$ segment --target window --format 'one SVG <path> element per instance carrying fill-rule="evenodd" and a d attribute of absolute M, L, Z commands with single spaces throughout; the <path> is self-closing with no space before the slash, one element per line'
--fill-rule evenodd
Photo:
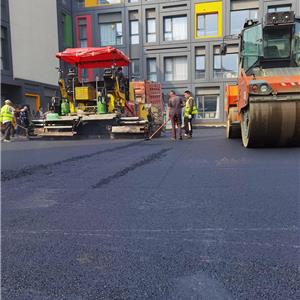
<path fill-rule="evenodd" d="M 110 23 L 100 24 L 100 35 L 101 46 L 114 45 L 119 45 L 123 44 L 122 29 L 122 23 L 120 22 L 116 23 Z"/>
<path fill-rule="evenodd" d="M 146 25 L 147 34 L 146 39 L 147 43 L 155 43 L 156 41 L 156 22 L 155 18 L 149 18 L 145 21 L 147 22 Z"/>
<path fill-rule="evenodd" d="M 230 54 L 223 55 L 215 54 L 214 57 L 214 64 L 213 77 L 216 78 L 235 78 L 237 77 L 238 69 L 238 55 L 237 53 L 234 53 Z"/>
<path fill-rule="evenodd" d="M 9 69 L 8 52 L 8 35 L 7 28 L 2 26 L 1 27 L 1 70 L 7 70 Z"/>
<path fill-rule="evenodd" d="M 139 59 L 131 59 L 131 74 L 134 79 L 139 79 L 140 77 L 140 66 Z"/>
<path fill-rule="evenodd" d="M 296 22 L 295 31 L 295 45 L 293 53 L 294 58 L 296 63 L 299 68 L 300 64 L 300 22 L 298 21 Z"/>
<path fill-rule="evenodd" d="M 157 81 L 157 77 L 156 62 L 156 58 L 148 58 L 147 61 L 147 79 L 151 81 Z"/>
<path fill-rule="evenodd" d="M 132 3 L 138 3 L 140 1 L 138 0 L 130 0 L 127 2 Z"/>
<path fill-rule="evenodd" d="M 217 36 L 218 34 L 218 14 L 216 13 L 212 13 L 210 14 L 206 14 L 198 15 L 197 18 L 197 36 L 201 37 L 206 36 Z"/>
<path fill-rule="evenodd" d="M 131 44 L 139 44 L 139 21 L 137 20 L 132 20 L 134 21 L 130 21 L 130 34 Z"/>
<path fill-rule="evenodd" d="M 246 20 L 251 19 L 258 19 L 258 9 L 254 8 L 256 9 L 237 10 L 231 11 L 230 14 L 230 34 L 239 34 L 243 28 L 246 21 Z"/>
<path fill-rule="evenodd" d="M 215 2 L 195 3 L 195 38 L 207 38 L 222 37 L 222 11 L 223 1 L 213 1 Z"/>
<path fill-rule="evenodd" d="M 286 28 L 282 28 L 279 32 L 279 30 L 268 31 L 264 32 L 263 44 L 264 48 L 264 57 L 269 59 L 276 58 L 289 58 L 290 56 L 291 48 L 290 39 L 291 41 L 291 36 L 290 29 Z"/>
<path fill-rule="evenodd" d="M 164 39 L 165 41 L 169 41 L 186 40 L 187 38 L 187 17 L 185 16 L 180 16 L 176 17 L 165 17 L 164 20 Z"/>
<path fill-rule="evenodd" d="M 228 45 L 227 48 L 227 54 L 225 55 L 220 55 L 220 50 L 218 46 L 214 46 L 214 51 L 213 72 L 213 77 L 216 78 L 236 78 L 238 74 L 238 45 Z"/>
<path fill-rule="evenodd" d="M 276 12 L 280 12 L 291 11 L 291 4 L 287 5 L 283 5 L 273 6 L 268 6 L 268 12 L 271 13 Z"/>
<path fill-rule="evenodd" d="M 87 40 L 87 23 L 85 18 L 83 19 L 84 18 L 80 19 L 79 19 L 78 23 L 79 31 L 79 43 L 80 43 L 79 47 L 82 48 L 88 47 Z"/>
<path fill-rule="evenodd" d="M 262 33 L 262 24 L 245 29 L 243 36 L 242 45 L 243 69 L 244 68 L 246 72 L 258 61 L 258 60 L 260 56 L 263 56 L 262 43 L 263 38 Z"/>
<path fill-rule="evenodd" d="M 72 47 L 73 46 L 72 31 L 72 20 L 70 15 L 62 13 L 62 25 L 63 29 L 64 45 L 68 47 Z"/>
<path fill-rule="evenodd" d="M 188 74 L 187 59 L 186 55 L 181 57 L 166 57 L 164 61 L 165 79 L 165 81 L 175 81 L 188 80 Z"/>
<path fill-rule="evenodd" d="M 79 8 L 83 8 L 85 5 L 85 0 L 77 0 L 77 7 Z"/>
<path fill-rule="evenodd" d="M 205 77 L 205 47 L 199 47 L 195 49 L 195 79 L 204 79 Z"/>
<path fill-rule="evenodd" d="M 196 97 L 196 101 L 198 113 L 199 114 L 195 117 L 198 119 L 219 119 L 220 115 L 219 106 L 219 95 L 197 95 Z"/>

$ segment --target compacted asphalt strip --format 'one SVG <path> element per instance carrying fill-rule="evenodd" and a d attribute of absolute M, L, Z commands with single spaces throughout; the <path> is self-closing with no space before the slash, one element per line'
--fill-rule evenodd
<path fill-rule="evenodd" d="M 225 140 L 223 129 L 195 129 L 193 139 L 174 142 L 167 136 L 149 141 L 125 140 L 31 141 L 2 144 L 2 299 L 22 300 L 57 299 L 222 299 L 300 299 L 300 226 L 299 209 L 300 155 L 299 148 L 244 149 L 239 140 Z"/>

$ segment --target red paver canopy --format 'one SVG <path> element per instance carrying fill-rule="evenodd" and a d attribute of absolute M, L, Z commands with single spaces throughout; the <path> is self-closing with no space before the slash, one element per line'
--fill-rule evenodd
<path fill-rule="evenodd" d="M 125 66 L 129 66 L 130 60 L 123 52 L 118 49 L 108 46 L 106 47 L 99 47 L 77 48 L 69 48 L 62 52 L 57 53 L 56 57 L 63 61 L 68 62 L 66 63 L 74 64 L 81 68 L 109 68 L 113 66 L 113 65 L 119 67 Z"/>

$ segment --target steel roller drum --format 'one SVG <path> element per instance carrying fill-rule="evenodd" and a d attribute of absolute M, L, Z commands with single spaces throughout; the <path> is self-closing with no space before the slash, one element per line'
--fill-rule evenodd
<path fill-rule="evenodd" d="M 280 146 L 300 146 L 300 98 L 299 100 L 287 101 L 282 101 L 250 102 L 248 109 L 242 112 L 241 117 L 241 124 L 243 144 L 246 147 Z"/>

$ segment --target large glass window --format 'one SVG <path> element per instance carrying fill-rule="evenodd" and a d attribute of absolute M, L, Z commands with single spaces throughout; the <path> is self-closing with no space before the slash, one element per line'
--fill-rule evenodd
<path fill-rule="evenodd" d="M 268 7 L 268 11 L 269 13 L 278 12 L 290 11 L 291 9 L 291 4 L 287 5 L 283 5 L 271 6 Z"/>
<path fill-rule="evenodd" d="M 139 21 L 137 20 L 132 20 L 134 21 L 130 21 L 130 34 L 131 44 L 139 44 Z"/>
<path fill-rule="evenodd" d="M 147 61 L 147 79 L 151 81 L 157 81 L 157 77 L 156 62 L 156 58 L 148 58 Z"/>
<path fill-rule="evenodd" d="M 148 18 L 146 22 L 146 26 L 147 34 L 146 39 L 147 43 L 152 43 L 156 42 L 156 22 L 155 18 Z"/>
<path fill-rule="evenodd" d="M 263 55 L 262 46 L 262 27 L 261 25 L 257 25 L 249 28 L 244 31 L 242 45 L 243 67 L 246 71 L 250 69 L 257 61 L 259 57 Z"/>
<path fill-rule="evenodd" d="M 8 52 L 8 36 L 7 29 L 8 28 L 1 26 L 1 51 L 0 55 L 1 59 L 1 70 L 5 70 L 9 69 Z"/>
<path fill-rule="evenodd" d="M 100 24 L 100 35 L 101 46 L 114 45 L 119 45 L 123 44 L 122 29 L 122 23 L 120 22 L 116 23 L 106 23 Z"/>
<path fill-rule="evenodd" d="M 187 17 L 185 16 L 178 16 L 174 17 L 165 17 L 164 20 L 164 39 L 165 41 L 169 41 L 186 40 L 187 38 Z"/>
<path fill-rule="evenodd" d="M 219 95 L 199 95 L 197 96 L 196 97 L 196 101 L 198 113 L 199 114 L 195 117 L 198 119 L 218 119 L 220 118 L 219 99 Z"/>
<path fill-rule="evenodd" d="M 181 57 L 166 57 L 164 61 L 165 79 L 165 81 L 175 81 L 188 80 L 188 74 L 187 59 L 186 55 Z"/>
<path fill-rule="evenodd" d="M 239 34 L 243 28 L 245 23 L 248 19 L 258 19 L 258 9 L 248 9 L 244 10 L 235 10 L 230 12 L 230 34 Z"/>
<path fill-rule="evenodd" d="M 290 56 L 290 41 L 291 37 L 290 30 L 288 29 L 281 29 L 280 31 L 276 30 L 268 31 L 264 32 L 264 57 L 267 58 L 286 58 Z"/>
<path fill-rule="evenodd" d="M 230 54 L 223 55 L 215 54 L 214 57 L 214 63 L 213 74 L 214 78 L 236 78 L 238 74 L 238 54 L 236 53 L 232 53 Z"/>
<path fill-rule="evenodd" d="M 211 36 L 217 36 L 218 34 L 218 14 L 216 13 L 213 13 L 209 14 L 203 14 L 197 15 L 197 35 L 198 37 Z"/>

